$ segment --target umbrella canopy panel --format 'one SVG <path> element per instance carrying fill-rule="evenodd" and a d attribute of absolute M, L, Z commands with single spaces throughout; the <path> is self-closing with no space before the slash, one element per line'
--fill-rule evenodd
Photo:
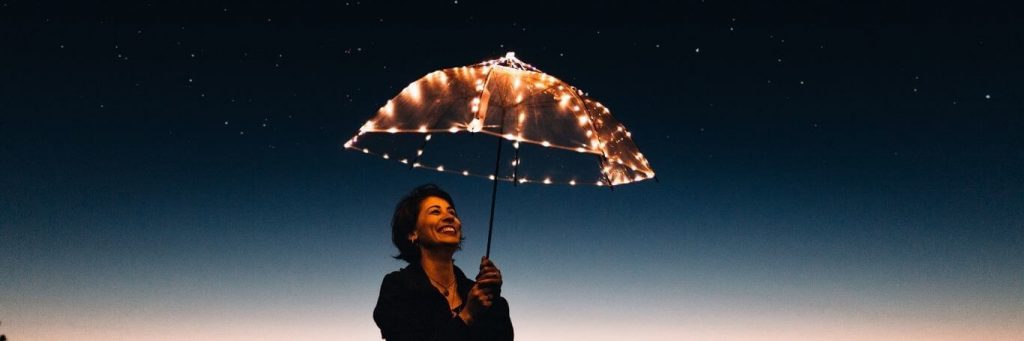
<path fill-rule="evenodd" d="M 403 162 L 411 166 L 492 178 L 494 170 L 486 167 L 493 158 L 493 144 L 465 138 L 477 134 L 487 134 L 507 140 L 514 148 L 505 164 L 511 169 L 499 172 L 498 179 L 506 181 L 548 183 L 583 184 L 603 186 L 616 185 L 653 178 L 654 172 L 631 138 L 631 133 L 611 115 L 610 110 L 581 91 L 520 61 L 510 54 L 505 57 L 470 66 L 445 69 L 433 72 L 413 82 L 388 102 L 345 144 L 346 148 Z M 578 157 L 548 156 L 554 150 L 574 152 Z M 533 144 L 543 150 L 519 150 Z M 484 147 L 479 152 L 473 147 Z"/>

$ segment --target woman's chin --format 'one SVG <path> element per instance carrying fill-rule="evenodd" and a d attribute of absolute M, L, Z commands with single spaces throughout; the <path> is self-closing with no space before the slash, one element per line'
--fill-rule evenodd
<path fill-rule="evenodd" d="M 440 248 L 449 248 L 457 250 L 461 248 L 461 241 L 457 238 L 445 238 L 437 241 L 436 246 Z"/>

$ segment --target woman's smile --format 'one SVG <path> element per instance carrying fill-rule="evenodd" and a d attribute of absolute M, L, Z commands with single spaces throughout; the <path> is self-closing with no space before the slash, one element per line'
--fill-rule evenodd
<path fill-rule="evenodd" d="M 421 245 L 458 245 L 461 241 L 461 222 L 456 214 L 455 210 L 447 200 L 435 196 L 431 196 L 424 199 L 422 203 L 416 229 L 411 237 L 418 239 Z"/>

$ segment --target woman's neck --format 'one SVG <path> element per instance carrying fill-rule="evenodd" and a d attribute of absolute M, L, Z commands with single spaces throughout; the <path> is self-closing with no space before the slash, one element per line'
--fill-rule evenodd
<path fill-rule="evenodd" d="M 443 284 L 448 284 L 454 282 L 453 254 L 453 250 L 429 250 L 421 247 L 421 257 L 420 262 L 426 274 L 433 280 Z"/>

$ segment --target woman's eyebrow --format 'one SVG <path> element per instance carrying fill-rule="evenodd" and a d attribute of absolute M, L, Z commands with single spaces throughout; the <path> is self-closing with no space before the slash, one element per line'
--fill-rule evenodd
<path fill-rule="evenodd" d="M 440 209 L 440 206 L 438 205 L 430 205 L 432 206 L 428 206 L 427 209 L 437 208 Z"/>

